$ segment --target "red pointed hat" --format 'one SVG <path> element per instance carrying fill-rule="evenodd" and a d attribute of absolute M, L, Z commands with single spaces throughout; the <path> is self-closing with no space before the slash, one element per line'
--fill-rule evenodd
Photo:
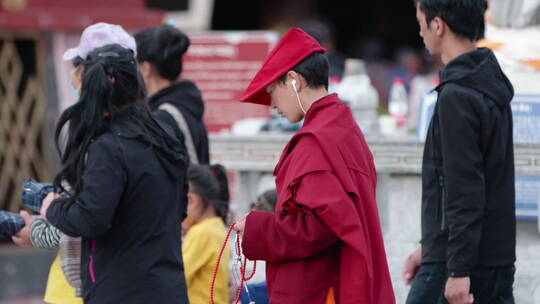
<path fill-rule="evenodd" d="M 278 79 L 307 57 L 316 52 L 325 52 L 326 50 L 312 37 L 299 28 L 291 28 L 282 38 L 270 53 L 260 69 L 242 95 L 239 101 L 267 105 L 271 105 L 271 96 L 266 92 L 266 87 Z"/>

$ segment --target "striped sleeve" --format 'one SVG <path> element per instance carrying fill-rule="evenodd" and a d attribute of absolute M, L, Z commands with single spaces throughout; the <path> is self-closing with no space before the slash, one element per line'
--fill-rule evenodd
<path fill-rule="evenodd" d="M 35 218 L 30 230 L 30 239 L 34 247 L 44 249 L 54 249 L 58 247 L 60 242 L 61 232 L 55 227 L 45 220 L 41 218 Z"/>

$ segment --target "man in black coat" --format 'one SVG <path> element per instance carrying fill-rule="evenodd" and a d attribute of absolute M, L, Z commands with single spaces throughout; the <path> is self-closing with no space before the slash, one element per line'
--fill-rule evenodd
<path fill-rule="evenodd" d="M 424 151 L 422 175 L 422 245 L 407 260 L 403 273 L 405 282 L 412 285 L 407 301 L 408 304 L 452 303 L 514 303 L 512 289 L 514 273 L 516 234 L 512 114 L 510 103 L 513 97 L 513 87 L 501 69 L 492 51 L 476 47 L 475 42 L 484 35 L 484 14 L 487 4 L 485 0 L 416 0 L 417 18 L 420 25 L 420 33 L 429 52 L 433 55 L 440 56 L 445 66 L 441 73 L 441 83 L 436 89 L 438 96 L 436 108 L 429 128 Z"/>

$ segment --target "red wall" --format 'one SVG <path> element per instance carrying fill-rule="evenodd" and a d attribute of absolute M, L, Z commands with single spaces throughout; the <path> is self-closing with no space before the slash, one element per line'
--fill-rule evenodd
<path fill-rule="evenodd" d="M 164 12 L 159 10 L 153 10 L 145 8 L 145 0 L 27 0 L 26 7 L 22 10 L 17 12 L 13 11 L 8 11 L 4 8 L 0 8 L 0 29 L 20 31 L 27 30 L 49 31 L 60 30 L 68 30 L 78 31 L 94 23 L 101 22 L 120 24 L 127 29 L 133 30 L 155 25 L 162 24 L 164 17 Z"/>

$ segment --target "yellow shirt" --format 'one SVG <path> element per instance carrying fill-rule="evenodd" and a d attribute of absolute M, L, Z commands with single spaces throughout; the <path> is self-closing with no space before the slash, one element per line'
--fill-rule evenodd
<path fill-rule="evenodd" d="M 210 292 L 213 272 L 220 250 L 225 240 L 226 234 L 226 229 L 220 217 L 214 217 L 205 220 L 191 227 L 186 234 L 182 246 L 185 275 L 187 284 L 190 303 L 197 304 L 204 304 L 210 302 Z M 230 250 L 228 244 L 223 253 L 214 288 L 214 299 L 216 304 L 229 304 L 228 295 L 229 262 L 230 256 Z"/>
<path fill-rule="evenodd" d="M 58 255 L 51 266 L 47 283 L 44 299 L 45 302 L 52 304 L 84 304 L 81 298 L 75 296 L 75 291 L 73 287 L 68 283 L 62 270 L 60 260 L 60 256 Z"/>

